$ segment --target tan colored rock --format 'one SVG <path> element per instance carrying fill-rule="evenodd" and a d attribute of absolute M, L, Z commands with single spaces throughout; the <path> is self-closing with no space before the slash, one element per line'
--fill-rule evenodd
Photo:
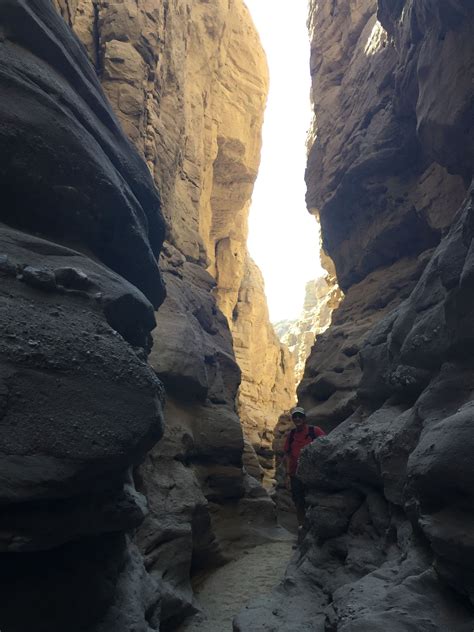
<path fill-rule="evenodd" d="M 295 384 L 298 385 L 303 375 L 306 361 L 315 342 L 315 337 L 324 332 L 330 325 L 333 311 L 337 308 L 343 297 L 334 277 L 327 275 L 317 279 L 308 281 L 305 288 L 305 297 L 302 312 L 298 319 L 293 321 L 282 321 L 275 324 L 275 329 L 282 343 L 286 345 L 295 358 Z"/>
<path fill-rule="evenodd" d="M 208 266 L 217 283 L 215 291 L 217 302 L 233 329 L 233 313 L 238 303 L 243 281 L 247 277 L 247 221 L 250 199 L 259 164 L 261 140 L 260 133 L 268 84 L 266 61 L 247 9 L 241 1 L 209 3 L 181 0 L 172 12 L 143 0 L 137 6 L 124 2 L 111 5 L 100 1 L 96 4 L 99 59 L 98 67 L 104 87 L 127 133 L 145 156 L 162 196 L 164 212 L 168 222 L 170 242 L 189 260 Z M 276 381 L 291 383 L 291 379 L 269 368 L 265 393 L 255 420 L 266 419 L 262 430 L 275 423 L 280 413 L 290 405 L 288 396 Z M 249 389 L 244 384 L 264 379 L 262 375 L 252 375 L 251 344 L 246 359 L 244 349 L 240 344 L 239 362 L 246 363 L 240 398 L 243 402 Z M 68 11 L 72 25 L 82 24 L 83 6 L 74 4 Z M 277 340 L 270 333 L 264 338 L 271 347 L 269 357 L 273 358 L 283 353 Z M 257 311 L 264 310 L 265 298 L 262 285 Z M 93 49 L 90 39 L 84 38 L 92 57 Z M 292 371 L 287 363 L 284 370 Z"/>
<path fill-rule="evenodd" d="M 246 605 L 234 622 L 236 632 L 330 630 L 470 630 L 474 623 L 474 544 L 466 527 L 474 522 L 472 502 L 473 400 L 474 224 L 473 220 L 474 124 L 473 116 L 474 6 L 471 0 L 356 0 L 349 2 L 311 0 L 310 5 L 313 88 L 317 134 L 313 139 L 307 169 L 308 207 L 321 217 L 324 249 L 333 260 L 345 297 L 327 330 L 316 340 L 299 389 L 299 401 L 310 410 L 310 421 L 320 421 L 331 432 L 302 451 L 298 474 L 307 490 L 306 534 L 303 543 L 274 594 Z M 282 419 L 276 435 L 283 431 L 288 420 Z"/>
<path fill-rule="evenodd" d="M 473 117 L 474 7 L 469 0 L 364 0 L 345 3 L 310 1 L 313 89 L 317 132 L 312 140 L 307 170 L 308 206 L 321 220 L 324 251 L 334 262 L 345 298 L 333 315 L 331 326 L 316 339 L 298 392 L 299 402 L 309 410 L 309 418 L 331 432 L 302 452 L 297 473 L 307 488 L 306 536 L 297 563 L 290 566 L 285 580 L 267 600 L 246 607 L 233 625 L 240 632 L 306 630 L 315 622 L 323 629 L 395 630 L 424 628 L 469 629 L 474 621 L 474 592 L 472 546 L 465 529 L 473 520 L 472 506 L 464 500 L 472 479 L 470 425 L 473 393 L 472 330 L 473 246 L 472 189 L 474 135 Z M 278 452 L 278 436 L 288 422 L 282 418 L 274 445 Z"/>
<path fill-rule="evenodd" d="M 316 341 L 298 392 L 301 401 L 311 409 L 313 417 L 332 428 L 353 412 L 357 404 L 356 392 L 360 378 L 358 351 L 366 335 L 387 312 L 408 295 L 427 261 L 429 253 L 449 227 L 467 189 L 460 175 L 451 175 L 422 149 L 416 126 L 417 98 L 416 59 L 408 55 L 401 41 L 398 49 L 377 19 L 377 1 L 360 0 L 350 4 L 310 3 L 310 19 L 312 90 L 315 113 L 314 129 L 310 141 L 306 178 L 308 206 L 321 222 L 323 253 L 334 265 L 338 281 L 347 296 L 334 314 L 332 326 Z"/>
<path fill-rule="evenodd" d="M 265 298 L 263 278 L 261 272 L 248 254 L 245 263 L 245 274 L 239 291 L 238 300 L 233 312 L 231 327 L 236 358 L 242 372 L 242 380 L 238 396 L 238 409 L 245 436 L 256 452 L 264 469 L 266 482 L 273 477 L 274 465 L 272 444 L 273 440 L 273 430 L 282 412 L 289 410 L 295 403 L 294 369 L 294 360 L 286 346 L 280 343 L 270 322 Z"/>
<path fill-rule="evenodd" d="M 377 2 L 373 0 L 359 0 L 349 3 L 311 3 L 310 18 L 312 94 L 316 116 L 310 143 L 306 179 L 308 188 L 307 201 L 310 211 L 320 217 L 324 250 L 334 261 L 339 284 L 344 291 L 379 267 L 385 267 L 406 256 L 415 256 L 424 250 L 435 246 L 449 225 L 465 193 L 465 186 L 459 175 L 451 175 L 422 151 L 417 133 L 416 116 L 418 89 L 416 83 L 417 72 L 414 59 L 407 60 L 411 65 L 409 72 L 397 75 L 399 56 L 388 35 L 377 21 Z M 444 198 L 433 199 L 427 192 L 434 189 L 445 191 Z"/>
<path fill-rule="evenodd" d="M 105 90 L 125 131 L 144 157 L 159 189 L 167 225 L 167 243 L 161 259 L 169 295 L 157 316 L 157 326 L 151 362 L 170 394 L 165 437 L 143 470 L 143 489 L 154 496 L 148 525 L 156 525 L 165 519 L 159 504 L 167 495 L 167 479 L 173 480 L 173 502 L 168 506 L 166 543 L 140 531 L 139 540 L 150 553 L 152 573 L 163 583 L 162 622 L 184 615 L 192 609 L 192 593 L 187 575 L 192 557 L 218 561 L 219 539 L 234 538 L 248 521 L 248 509 L 239 508 L 240 498 L 249 491 L 242 466 L 243 436 L 234 405 L 241 372 L 243 376 L 239 407 L 249 411 L 246 418 L 257 429 L 255 444 L 261 448 L 263 434 L 273 427 L 283 408 L 289 406 L 290 363 L 271 331 L 261 281 L 254 293 L 255 313 L 247 305 L 244 311 L 259 333 L 239 322 L 249 341 L 235 345 L 241 370 L 237 366 L 225 314 L 231 326 L 251 273 L 246 249 L 248 208 L 260 158 L 261 127 L 268 86 L 266 61 L 250 16 L 242 0 L 204 2 L 192 0 L 159 3 L 154 0 L 126 0 L 110 3 L 105 0 L 56 0 L 63 14 L 85 44 Z M 152 492 L 158 472 L 164 472 L 162 491 Z M 254 473 L 259 474 L 254 454 L 247 463 Z M 260 336 L 258 351 L 264 362 L 252 362 Z M 258 406 L 251 403 L 260 395 L 264 403 Z M 186 507 L 179 506 L 180 488 Z M 179 530 L 186 528 L 185 545 Z M 222 524 L 235 523 L 230 531 Z M 269 436 L 265 441 L 265 450 L 271 443 Z M 242 404 L 249 393 L 249 405 Z"/>
<path fill-rule="evenodd" d="M 91 2 L 91 0 L 53 0 L 53 3 L 68 24 L 73 27 L 76 34 L 85 46 L 90 60 L 97 67 L 98 59 L 96 42 L 98 22 L 97 2 Z"/>

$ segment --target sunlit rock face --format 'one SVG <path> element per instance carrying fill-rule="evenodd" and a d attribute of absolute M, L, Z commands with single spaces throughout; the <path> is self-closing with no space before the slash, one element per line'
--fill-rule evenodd
<path fill-rule="evenodd" d="M 254 450 L 269 458 L 267 430 L 275 423 L 280 412 L 293 403 L 286 384 L 292 385 L 291 363 L 269 326 L 263 286 L 246 252 L 248 208 L 260 157 L 260 134 L 268 83 L 266 63 L 259 40 L 243 2 L 180 0 L 172 3 L 143 0 L 116 3 L 56 0 L 57 8 L 81 38 L 121 124 L 146 161 L 161 195 L 168 233 L 161 261 L 168 297 L 159 311 L 150 363 L 167 388 L 166 434 L 140 471 L 140 488 L 149 498 L 150 512 L 138 536 L 139 547 L 145 552 L 147 569 L 161 588 L 149 610 L 151 622 L 171 626 L 194 609 L 189 574 L 222 560 L 221 544 L 242 537 L 242 527 L 271 516 L 273 508 L 268 498 L 255 489 L 242 467 L 244 440 L 235 402 L 241 380 L 238 403 L 244 429 L 250 428 L 244 459 L 249 472 L 261 479 L 263 470 Z M 251 355 L 257 352 L 262 358 L 256 361 Z"/>
<path fill-rule="evenodd" d="M 309 206 L 320 215 L 324 247 L 333 260 L 345 297 L 328 330 L 319 338 L 308 361 L 298 398 L 331 433 L 304 451 L 298 472 L 308 489 L 307 536 L 282 585 L 267 602 L 256 602 L 238 616 L 235 630 L 346 631 L 471 630 L 474 623 L 474 565 L 470 532 L 473 522 L 472 474 L 474 365 L 472 360 L 473 274 L 473 131 L 474 5 L 466 0 L 442 3 L 418 0 L 311 4 L 313 93 L 318 130 L 309 157 L 307 176 Z"/>
<path fill-rule="evenodd" d="M 323 248 L 334 262 L 338 281 L 345 293 L 345 299 L 333 317 L 333 327 L 319 338 L 308 361 L 298 394 L 301 403 L 330 430 L 357 409 L 356 393 L 361 373 L 358 353 L 369 330 L 410 293 L 428 259 L 427 254 L 448 228 L 466 192 L 465 182 L 459 174 L 450 175 L 423 146 L 418 133 L 417 102 L 419 91 L 416 66 L 418 55 L 405 61 L 411 41 L 421 50 L 424 45 L 414 26 L 400 31 L 399 37 L 408 39 L 398 46 L 377 19 L 377 2 L 362 1 L 348 5 L 315 4 L 310 11 L 312 91 L 316 116 L 306 175 L 308 207 L 321 221 Z"/>
<path fill-rule="evenodd" d="M 238 398 L 238 410 L 246 439 L 257 455 L 260 468 L 256 466 L 251 454 L 244 453 L 244 461 L 246 469 L 251 475 L 268 483 L 274 478 L 273 430 L 281 413 L 290 409 L 295 404 L 294 365 L 294 359 L 285 345 L 281 345 L 270 322 L 264 291 L 263 279 L 260 271 L 247 254 L 244 275 L 239 292 L 238 301 L 235 307 L 231 327 L 237 361 L 242 371 L 242 381 Z"/>
<path fill-rule="evenodd" d="M 289 349 L 295 359 L 295 381 L 297 386 L 303 375 L 306 361 L 315 342 L 315 337 L 324 332 L 330 325 L 333 311 L 337 308 L 343 296 L 334 276 L 327 274 L 326 276 L 307 282 L 305 289 L 305 297 L 302 312 L 297 320 L 286 320 L 275 324 L 275 329 L 280 339 Z"/>
<path fill-rule="evenodd" d="M 4 0 L 0 5 L 1 42 L 0 49 L 0 180 L 3 194 L 0 218 L 0 356 L 0 501 L 2 508 L 0 523 L 0 628 L 7 632 L 21 632 L 34 628 L 53 631 L 75 630 L 146 630 L 145 616 L 153 586 L 136 548 L 124 535 L 140 525 L 146 512 L 144 499 L 136 490 L 130 473 L 163 434 L 163 386 L 146 362 L 155 323 L 154 312 L 165 296 L 156 260 L 165 234 L 159 197 L 147 167 L 122 132 L 80 44 L 48 1 Z"/>

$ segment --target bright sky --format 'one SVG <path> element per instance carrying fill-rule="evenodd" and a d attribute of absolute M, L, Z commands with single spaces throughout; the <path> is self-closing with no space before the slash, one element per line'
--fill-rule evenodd
<path fill-rule="evenodd" d="M 311 122 L 309 56 L 309 41 L 306 28 L 307 0 L 245 0 L 258 31 L 267 56 L 270 73 L 270 90 L 263 131 L 262 161 L 254 191 L 249 220 L 249 252 L 263 273 L 271 321 L 297 318 L 303 306 L 305 282 L 322 274 L 319 259 L 319 236 L 316 219 L 307 213 L 305 201 L 306 134 Z"/>

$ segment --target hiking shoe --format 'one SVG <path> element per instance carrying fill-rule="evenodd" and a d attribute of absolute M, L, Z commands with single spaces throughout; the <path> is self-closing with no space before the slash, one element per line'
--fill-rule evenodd
<path fill-rule="evenodd" d="M 305 535 L 305 531 L 303 530 L 303 526 L 299 526 L 298 529 L 297 540 L 297 544 L 299 545 L 301 544 L 303 540 Z"/>

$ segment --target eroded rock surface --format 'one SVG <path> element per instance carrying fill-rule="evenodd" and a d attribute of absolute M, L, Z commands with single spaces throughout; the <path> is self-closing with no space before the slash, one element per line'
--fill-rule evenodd
<path fill-rule="evenodd" d="M 472 154 L 473 150 L 472 81 L 474 62 L 474 7 L 467 1 L 441 3 L 418 0 L 392 2 L 363 0 L 355 3 L 311 2 L 312 67 L 317 133 L 310 152 L 307 174 L 309 207 L 320 215 L 324 248 L 334 262 L 345 297 L 328 330 L 317 339 L 298 392 L 300 402 L 310 409 L 310 417 L 332 432 L 303 451 L 299 472 L 308 489 L 307 534 L 283 581 L 270 600 L 256 600 L 234 621 L 235 630 L 307 631 L 451 630 L 469 632 L 474 622 L 472 539 L 468 533 L 473 523 L 471 470 L 473 373 L 471 320 L 473 308 L 471 281 L 473 226 Z"/>
<path fill-rule="evenodd" d="M 299 401 L 306 409 L 310 420 L 321 425 L 327 430 L 331 430 L 352 413 L 358 406 L 357 391 L 361 377 L 359 353 L 366 336 L 373 326 L 410 294 L 426 264 L 430 251 L 417 257 L 407 257 L 389 267 L 384 267 L 371 273 L 363 280 L 350 288 L 341 303 L 340 307 L 333 312 L 331 327 L 325 332 L 317 336 L 311 354 L 308 358 L 302 380 L 298 388 Z"/>
<path fill-rule="evenodd" d="M 270 322 L 265 298 L 262 274 L 253 261 L 248 257 L 231 328 L 237 361 L 242 371 L 242 381 L 238 398 L 238 410 L 246 439 L 250 445 L 249 455 L 244 454 L 245 469 L 253 476 L 269 484 L 273 480 L 275 464 L 273 448 L 273 432 L 281 413 L 290 409 L 295 404 L 294 368 L 294 360 L 286 345 L 280 343 Z M 257 454 L 260 472 L 252 460 L 252 449 Z"/>
<path fill-rule="evenodd" d="M 266 61 L 248 12 L 242 1 L 204 3 L 188 0 L 157 6 L 144 0 L 132 5 L 126 2 L 112 5 L 104 2 L 57 0 L 59 8 L 81 38 L 95 64 L 105 90 L 125 130 L 145 157 L 162 196 L 170 242 L 187 260 L 207 268 L 217 283 L 213 291 L 219 308 L 226 316 L 233 336 L 242 378 L 239 400 L 248 449 L 247 467 L 258 451 L 260 463 L 251 469 L 260 479 L 263 474 L 261 464 L 270 467 L 272 462 L 267 435 L 281 412 L 291 406 L 293 400 L 292 367 L 287 353 L 272 333 L 267 314 L 263 284 L 246 250 L 248 209 L 260 157 L 260 132 L 268 85 Z M 254 364 L 256 332 L 248 329 L 254 321 L 259 334 L 263 334 L 268 358 L 265 366 Z M 278 354 L 284 358 L 275 368 L 271 362 Z M 252 293 L 252 302 L 244 306 L 246 295 Z M 255 407 L 255 392 L 258 388 L 259 406 Z"/>
<path fill-rule="evenodd" d="M 1 321 L 0 406 L 0 502 L 2 506 L 0 546 L 0 627 L 7 632 L 22 632 L 33 627 L 43 630 L 149 630 L 145 617 L 151 585 L 137 550 L 124 535 L 142 523 L 147 505 L 135 488 L 130 472 L 163 434 L 163 386 L 146 362 L 155 323 L 154 310 L 163 301 L 164 291 L 156 260 L 165 233 L 159 198 L 147 168 L 120 129 L 81 46 L 48 1 L 25 2 L 4 0 L 0 5 L 1 38 L 0 107 L 0 179 L 3 193 L 0 232 Z"/>
<path fill-rule="evenodd" d="M 317 124 L 308 160 L 307 175 L 307 202 L 310 210 L 320 215 L 324 251 L 334 260 L 339 285 L 344 291 L 378 268 L 389 265 L 408 256 L 414 256 L 437 244 L 443 231 L 449 226 L 465 194 L 465 184 L 457 169 L 452 176 L 444 168 L 448 164 L 435 156 L 419 134 L 421 108 L 429 105 L 438 93 L 435 86 L 424 96 L 425 84 L 436 76 L 436 69 L 426 66 L 436 54 L 427 47 L 436 33 L 442 33 L 444 26 L 433 17 L 423 25 L 423 2 L 414 2 L 404 12 L 403 28 L 397 30 L 396 42 L 392 40 L 377 19 L 377 1 L 362 0 L 351 4 L 325 2 L 311 5 L 310 17 L 312 92 Z M 467 75 L 469 63 L 461 50 L 455 62 L 440 42 L 437 63 L 446 66 L 465 63 Z M 459 126 L 466 120 L 466 104 L 459 102 Z M 457 26 L 456 36 L 468 38 L 469 26 Z M 459 85 L 460 93 L 465 91 L 465 85 Z"/>
<path fill-rule="evenodd" d="M 269 326 L 262 284 L 246 252 L 248 208 L 260 158 L 260 134 L 268 81 L 264 54 L 244 3 L 240 0 L 209 2 L 186 0 L 162 3 L 146 1 L 113 3 L 89 0 L 56 0 L 57 7 L 82 40 L 121 124 L 146 160 L 162 198 L 168 234 L 161 262 L 169 295 L 157 315 L 157 328 L 150 363 L 168 391 L 165 438 L 152 452 L 140 472 L 141 488 L 150 499 L 150 513 L 137 537 L 151 575 L 160 584 L 162 597 L 149 608 L 151 620 L 169 627 L 194 610 L 189 574 L 222 562 L 221 544 L 239 540 L 260 541 L 254 524 L 274 521 L 274 506 L 259 485 L 243 471 L 244 440 L 235 403 L 240 381 L 239 408 L 252 430 L 245 442 L 245 464 L 254 476 L 262 478 L 261 461 L 271 466 L 272 456 L 266 434 L 294 396 L 286 391 L 286 383 L 292 385 L 291 364 Z M 261 361 L 256 363 L 252 354 L 261 353 Z M 254 398 L 261 397 L 258 409 Z"/>
<path fill-rule="evenodd" d="M 295 358 L 295 382 L 298 387 L 304 372 L 305 365 L 315 341 L 315 337 L 324 332 L 330 326 L 333 311 L 337 308 L 343 297 L 342 293 L 338 286 L 334 275 L 328 274 L 306 283 L 305 297 L 302 311 L 298 319 L 293 321 L 281 321 L 275 324 L 275 329 L 281 341 L 287 346 Z"/>
<path fill-rule="evenodd" d="M 456 171 L 436 154 L 420 132 L 421 113 L 436 98 L 435 70 L 427 67 L 437 33 L 441 37 L 447 29 L 451 36 L 466 42 L 470 33 L 469 18 L 463 26 L 453 24 L 466 9 L 454 9 L 428 18 L 421 2 L 408 3 L 403 11 L 400 2 L 397 10 L 380 5 L 380 17 L 395 11 L 397 17 L 383 25 L 377 21 L 377 2 L 368 0 L 346 6 L 324 3 L 311 6 L 309 23 L 312 40 L 312 58 L 313 96 L 317 125 L 309 156 L 306 176 L 308 188 L 307 198 L 309 209 L 320 217 L 324 250 L 334 262 L 338 281 L 346 296 L 333 318 L 333 327 L 320 337 L 307 364 L 298 395 L 303 404 L 330 428 L 349 416 L 357 406 L 355 395 L 360 379 L 358 352 L 368 331 L 410 293 L 429 258 L 429 253 L 449 227 L 466 193 L 466 165 Z M 451 124 L 469 130 L 468 115 L 469 90 L 464 80 L 457 91 L 455 110 L 459 119 Z M 444 56 L 443 66 L 457 68 L 456 72 L 469 74 L 469 57 L 464 50 L 453 60 L 440 39 L 438 55 Z M 447 100 L 444 106 L 447 121 L 454 115 Z M 471 142 L 468 134 L 462 144 Z"/>

